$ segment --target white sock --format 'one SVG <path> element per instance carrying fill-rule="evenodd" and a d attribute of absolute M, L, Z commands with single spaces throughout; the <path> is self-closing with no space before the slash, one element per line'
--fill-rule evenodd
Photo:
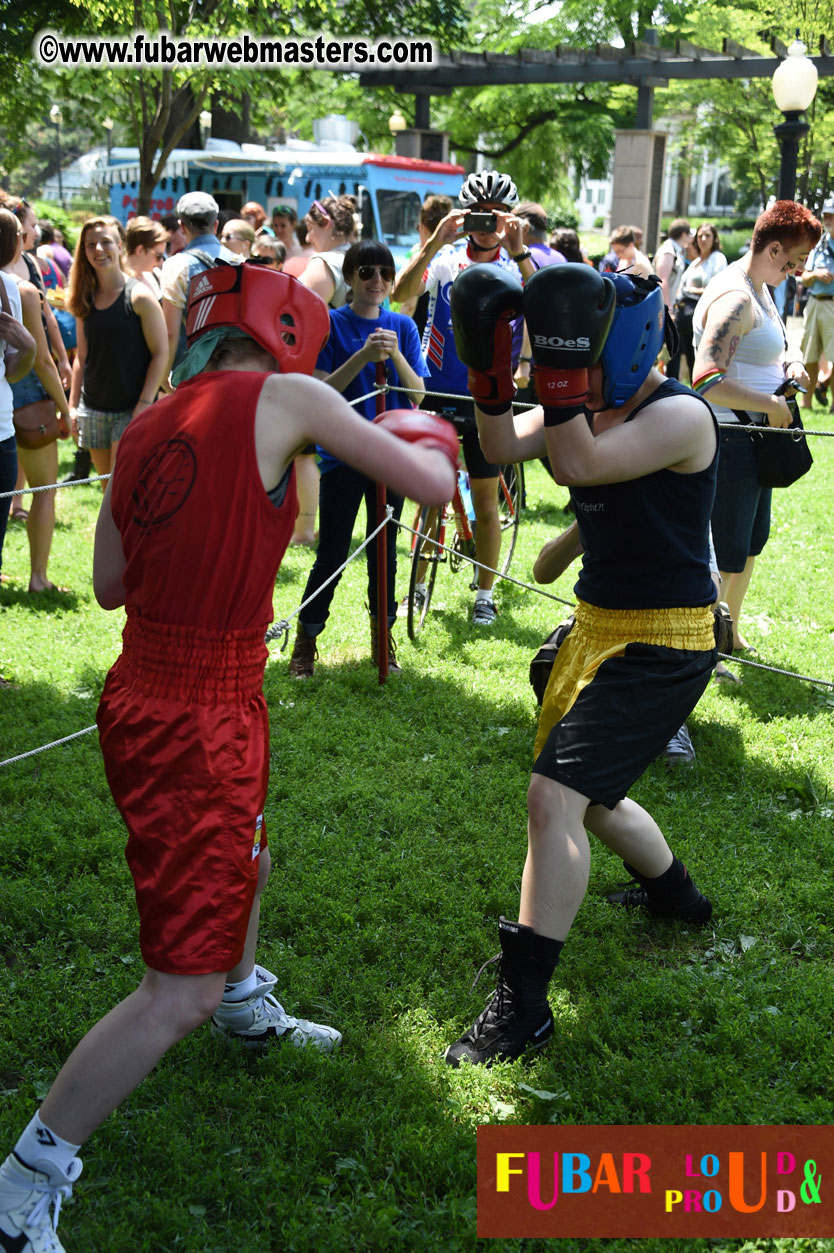
<path fill-rule="evenodd" d="M 237 1002 L 247 1000 L 255 991 L 259 982 L 255 967 L 249 976 L 242 981 L 235 983 L 226 983 L 224 990 L 223 1000 L 229 1002 Z"/>
<path fill-rule="evenodd" d="M 476 596 L 476 603 L 480 601 L 484 601 L 493 602 L 493 593 L 492 589 L 486 590 L 478 589 Z"/>
<path fill-rule="evenodd" d="M 72 1144 L 64 1140 L 42 1122 L 37 1112 L 27 1126 L 15 1146 L 14 1153 L 30 1169 L 43 1170 L 44 1165 L 56 1167 L 66 1176 L 70 1164 L 80 1148 L 80 1144 Z"/>

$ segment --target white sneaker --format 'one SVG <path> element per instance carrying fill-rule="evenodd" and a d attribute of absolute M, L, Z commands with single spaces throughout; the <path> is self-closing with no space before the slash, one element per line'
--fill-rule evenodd
<path fill-rule="evenodd" d="M 333 1052 L 341 1045 L 341 1033 L 330 1027 L 290 1016 L 271 993 L 278 978 L 260 966 L 255 966 L 258 984 L 252 995 L 243 1001 L 222 1001 L 212 1020 L 212 1030 L 217 1034 L 240 1041 L 244 1046 L 254 1048 L 262 1047 L 271 1041 L 286 1038 L 297 1047 L 312 1046 L 324 1052 Z"/>
<path fill-rule="evenodd" d="M 65 1253 L 64 1247 L 57 1238 L 56 1231 L 62 1202 L 71 1195 L 73 1184 L 81 1174 L 83 1164 L 79 1158 L 72 1159 L 66 1176 L 54 1168 L 49 1173 L 28 1168 L 12 1153 L 0 1167 L 0 1248 L 8 1253 Z M 49 1213 L 54 1205 L 54 1214 Z"/>
<path fill-rule="evenodd" d="M 491 626 L 494 622 L 497 615 L 497 611 L 494 601 L 481 598 L 475 600 L 472 619 L 474 625 L 479 626 Z"/>

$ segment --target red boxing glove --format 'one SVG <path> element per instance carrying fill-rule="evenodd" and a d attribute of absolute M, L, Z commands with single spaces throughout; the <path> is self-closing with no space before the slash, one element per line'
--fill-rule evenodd
<path fill-rule="evenodd" d="M 483 413 L 496 415 L 509 409 L 516 392 L 513 377 L 512 348 L 514 321 L 522 316 L 524 295 L 522 286 L 513 275 L 491 262 L 469 266 L 454 280 L 449 297 L 454 333 L 455 348 L 461 362 L 468 367 L 468 390 Z"/>
<path fill-rule="evenodd" d="M 454 468 L 457 469 L 459 456 L 459 442 L 457 432 L 453 424 L 438 416 L 413 409 L 406 410 L 389 410 L 373 420 L 394 436 L 408 442 L 435 449 L 445 454 Z"/>

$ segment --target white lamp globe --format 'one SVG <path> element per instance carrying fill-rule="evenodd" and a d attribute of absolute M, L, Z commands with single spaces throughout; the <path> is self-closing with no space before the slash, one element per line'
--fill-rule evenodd
<path fill-rule="evenodd" d="M 817 68 L 806 55 L 806 46 L 797 38 L 788 49 L 788 55 L 777 68 L 772 79 L 772 89 L 777 108 L 784 113 L 804 111 L 809 107 L 816 94 L 818 78 Z"/>

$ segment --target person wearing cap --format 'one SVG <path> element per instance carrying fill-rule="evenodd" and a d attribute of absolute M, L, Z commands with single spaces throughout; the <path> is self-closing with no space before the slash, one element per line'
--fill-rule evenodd
<path fill-rule="evenodd" d="M 515 214 L 523 220 L 524 244 L 531 254 L 531 261 L 536 270 L 549 265 L 565 263 L 566 257 L 559 251 L 548 244 L 548 219 L 546 211 L 542 205 L 531 201 L 522 201 L 515 207 Z M 532 360 L 529 337 L 525 331 L 521 354 L 516 373 L 516 381 L 520 394 L 519 399 L 529 400 L 527 393 L 531 380 L 530 371 Z"/>
<path fill-rule="evenodd" d="M 457 354 L 451 319 L 450 292 L 456 278 L 474 263 L 490 263 L 524 280 L 536 272 L 531 253 L 524 245 L 523 220 L 514 213 L 519 194 L 510 176 L 495 170 L 468 175 L 459 192 L 459 207 L 444 216 L 430 236 L 398 274 L 391 296 L 392 301 L 405 302 L 428 292 L 430 299 L 422 346 L 430 372 L 426 384 L 427 393 L 444 393 L 444 398 L 430 401 L 433 407 L 454 421 L 461 433 L 476 522 L 475 533 L 478 587 L 472 618 L 473 625 L 487 627 L 493 624 L 498 613 L 493 598 L 494 571 L 500 555 L 501 534 L 496 483 L 500 467 L 484 458 L 479 442 L 473 404 L 467 389 L 467 369 Z M 465 222 L 469 212 L 494 214 L 495 222 L 491 230 L 467 229 Z M 522 321 L 518 318 L 513 329 L 514 365 L 518 363 L 522 346 Z M 418 600 L 425 595 L 425 586 L 417 584 L 414 592 Z"/>
<path fill-rule="evenodd" d="M 164 261 L 160 274 L 161 302 L 168 335 L 169 353 L 168 374 L 182 359 L 186 350 L 184 319 L 189 283 L 194 276 L 214 263 L 218 257 L 232 261 L 237 260 L 234 254 L 225 248 L 217 237 L 218 204 L 212 196 L 204 191 L 186 192 L 177 203 L 177 214 L 186 243 L 182 250 Z"/>
<path fill-rule="evenodd" d="M 814 394 L 821 404 L 827 403 L 827 391 L 831 376 L 830 368 L 824 383 L 820 378 L 820 361 L 834 362 L 834 242 L 831 235 L 834 230 L 834 196 L 824 203 L 821 214 L 824 234 L 809 256 L 808 262 L 800 277 L 803 287 L 809 289 L 801 351 L 809 381 L 808 393 L 802 398 L 802 407 L 810 410 Z"/>
<path fill-rule="evenodd" d="M 187 322 L 190 348 L 177 372 L 178 389 L 142 414 L 128 430 L 97 521 L 93 570 L 93 591 L 103 609 L 127 609 L 122 653 L 108 675 L 97 714 L 108 785 L 129 831 L 126 854 L 135 884 L 145 974 L 139 987 L 83 1037 L 0 1170 L 0 1248 L 20 1253 L 64 1253 L 54 1230 L 61 1204 L 82 1172 L 78 1149 L 178 1041 L 211 1017 L 215 1033 L 240 1047 L 311 1047 L 330 1054 L 341 1042 L 338 1030 L 289 1015 L 272 994 L 277 978 L 255 962 L 261 894 L 270 871 L 264 812 L 269 772 L 269 726 L 262 686 L 276 574 L 290 538 L 296 507 L 294 455 L 306 442 L 319 442 L 369 476 L 437 507 L 454 492 L 457 439 L 449 425 L 429 414 L 388 412 L 380 424 L 367 423 L 336 390 L 308 376 L 328 335 L 328 315 L 320 299 L 287 276 L 256 265 L 219 265 L 192 282 Z"/>
<path fill-rule="evenodd" d="M 548 244 L 548 219 L 547 212 L 541 204 L 531 201 L 522 201 L 515 207 L 515 215 L 523 219 L 524 243 L 531 253 L 531 260 L 536 270 L 548 265 L 565 263 L 566 257 L 559 251 Z"/>

